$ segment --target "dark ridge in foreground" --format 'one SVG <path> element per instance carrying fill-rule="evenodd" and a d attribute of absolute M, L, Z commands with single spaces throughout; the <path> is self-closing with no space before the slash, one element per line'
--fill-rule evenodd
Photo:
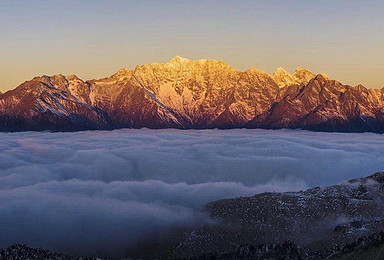
<path fill-rule="evenodd" d="M 205 208 L 215 223 L 182 230 L 172 239 L 155 244 L 141 245 L 134 259 L 194 259 L 198 260 L 229 259 L 304 259 L 312 260 L 329 259 L 384 259 L 384 172 L 379 172 L 367 177 L 351 180 L 341 184 L 322 188 L 318 187 L 304 191 L 279 193 L 264 193 L 249 197 L 221 200 L 207 204 Z M 14 245 L 8 248 L 0 250 L 0 259 L 74 259 L 69 256 L 54 254 L 46 250 L 29 248 L 24 245 Z"/>
<path fill-rule="evenodd" d="M 238 71 L 221 61 L 209 60 L 193 61 L 176 56 L 170 62 L 161 64 L 157 63 L 139 66 L 132 70 L 122 69 L 110 77 L 96 80 L 84 81 L 74 75 L 66 76 L 60 75 L 36 77 L 7 92 L 0 95 L 0 131 L 50 130 L 55 131 L 104 130 L 122 128 L 153 128 L 204 129 L 219 128 L 223 129 L 236 128 L 264 128 L 268 129 L 295 128 L 317 131 L 340 132 L 367 132 L 384 133 L 384 89 L 368 89 L 360 85 L 353 87 L 328 78 L 324 73 L 316 75 L 308 70 L 299 67 L 293 75 L 280 68 L 272 75 L 253 68 L 246 71 Z"/>
<path fill-rule="evenodd" d="M 8 247 L 9 248 L 4 248 L 0 249 L 0 259 L 3 260 L 22 260 L 26 259 L 35 260 L 47 259 L 52 260 L 70 260 L 75 259 L 70 256 L 61 254 L 59 254 L 50 252 L 50 251 L 38 248 L 31 248 L 23 244 L 15 244 Z"/>
<path fill-rule="evenodd" d="M 199 227 L 192 230 L 186 230 L 180 240 L 171 246 L 169 250 L 162 255 L 164 258 L 207 259 L 260 259 L 269 258 L 271 254 L 275 254 L 275 259 L 325 259 L 329 257 L 336 258 L 363 248 L 383 244 L 384 220 L 384 173 L 380 172 L 365 178 L 356 179 L 337 185 L 323 188 L 319 187 L 299 192 L 273 193 L 264 193 L 249 197 L 222 200 L 210 203 L 205 207 L 209 214 L 216 221 L 216 225 Z"/>
<path fill-rule="evenodd" d="M 0 249 L 0 260 L 103 260 L 97 257 L 83 258 L 85 257 L 78 258 L 68 255 L 56 253 L 52 253 L 51 251 L 39 248 L 31 248 L 24 244 L 15 244 L 8 247 L 9 248 L 4 248 Z"/>
<path fill-rule="evenodd" d="M 182 259 L 201 260 L 215 260 L 256 259 L 254 260 L 269 259 L 300 260 L 308 259 L 315 260 L 325 259 L 344 260 L 352 259 L 356 260 L 377 259 L 384 259 L 384 232 L 378 232 L 367 236 L 362 236 L 350 243 L 346 244 L 341 247 L 335 246 L 333 250 L 326 250 L 314 252 L 310 255 L 305 252 L 301 247 L 290 242 L 270 244 L 248 245 L 238 246 L 233 250 L 222 253 L 213 252 L 204 254 L 197 256 L 186 257 Z M 77 258 L 67 255 L 52 253 L 47 250 L 31 248 L 22 244 L 16 244 L 4 249 L 0 249 L 0 260 L 20 260 L 24 259 L 39 260 L 102 260 L 102 258 Z"/>
<path fill-rule="evenodd" d="M 378 260 L 384 258 L 384 232 L 380 232 L 367 236 L 363 236 L 348 244 L 346 244 L 342 247 L 335 247 L 335 249 L 330 251 L 319 251 L 309 255 L 300 247 L 290 242 L 286 242 L 281 244 L 272 244 L 250 245 L 240 246 L 231 251 L 223 253 L 209 253 L 194 257 L 190 259 L 203 260 L 216 260 L 223 259 L 227 260 L 244 259 L 273 259 L 296 260 L 302 260 L 306 259 L 317 260 L 323 259 L 346 260 L 350 259 L 359 260 L 364 260 L 368 259 L 373 260 L 377 259 Z"/>

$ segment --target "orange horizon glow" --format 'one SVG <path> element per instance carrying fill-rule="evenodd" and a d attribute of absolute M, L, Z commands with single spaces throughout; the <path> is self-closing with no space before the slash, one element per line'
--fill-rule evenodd
<path fill-rule="evenodd" d="M 325 73 L 331 78 L 352 86 L 360 84 L 370 88 L 380 88 L 384 86 L 384 2 L 380 1 L 291 1 L 173 1 L 147 1 L 143 2 L 129 1 L 24 1 L 13 2 L 0 1 L 0 91 L 5 92 L 36 76 L 60 74 L 67 75 L 74 74 L 85 80 L 96 79 L 110 76 L 122 68 L 133 69 L 138 65 L 156 62 L 165 63 L 177 55 L 193 60 L 204 59 L 222 60 L 235 69 L 243 71 L 253 67 L 272 74 L 276 68 L 281 67 L 292 73 L 298 66 L 306 68 L 315 73 Z"/>

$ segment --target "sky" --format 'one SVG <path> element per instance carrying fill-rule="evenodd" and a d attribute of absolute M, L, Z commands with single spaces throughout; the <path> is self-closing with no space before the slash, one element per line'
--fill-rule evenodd
<path fill-rule="evenodd" d="M 154 62 L 167 62 L 176 55 L 195 60 L 204 58 L 222 60 L 236 69 L 244 70 L 253 67 L 272 73 L 278 67 L 282 67 L 291 72 L 298 66 L 305 67 L 316 73 L 325 73 L 343 83 L 353 85 L 362 84 L 369 88 L 384 88 L 384 1 L 329 0 L 315 1 L 306 0 L 286 1 L 120 1 L 85 0 L 81 1 L 32 1 L 26 0 L 10 1 L 0 0 L 0 92 L 12 89 L 21 83 L 38 75 L 75 74 L 86 80 L 110 76 L 121 68 L 134 69 L 136 65 Z"/>

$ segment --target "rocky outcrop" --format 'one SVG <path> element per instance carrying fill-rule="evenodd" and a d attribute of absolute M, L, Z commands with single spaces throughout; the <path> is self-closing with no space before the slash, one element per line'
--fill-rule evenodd
<path fill-rule="evenodd" d="M 376 240 L 381 243 L 381 235 L 376 239 L 379 233 L 384 231 L 384 173 L 380 172 L 368 177 L 349 181 L 341 184 L 323 188 L 318 187 L 304 191 L 280 193 L 264 193 L 249 197 L 222 200 L 210 203 L 205 208 L 216 224 L 193 229 L 185 232 L 182 237 L 172 249 L 173 256 L 182 257 L 211 255 L 215 256 L 236 255 L 245 244 L 250 251 L 249 259 L 263 259 L 258 248 L 267 247 L 279 247 L 290 241 L 291 246 L 289 252 L 294 254 L 297 258 L 293 258 L 287 253 L 287 259 L 325 259 L 331 256 L 338 257 L 358 249 L 365 243 L 374 245 Z M 252 251 L 248 246 L 252 244 Z M 226 259 L 236 259 L 230 257 Z"/>
<path fill-rule="evenodd" d="M 32 248 L 22 244 L 14 244 L 16 245 L 12 245 L 7 248 L 0 249 L 0 259 L 3 260 L 19 260 L 23 259 L 38 260 L 42 259 L 53 260 L 70 260 L 74 259 L 73 257 L 66 255 L 53 253 L 47 250 L 41 249 Z"/>
<path fill-rule="evenodd" d="M 280 68 L 276 69 L 272 76 L 273 80 L 280 86 L 278 87 L 283 87 L 295 85 L 304 85 L 308 84 L 308 82 L 316 76 L 315 74 L 306 69 L 304 69 L 300 67 L 297 68 L 294 74 L 291 74 L 283 69 L 284 68 L 278 67 Z"/>
<path fill-rule="evenodd" d="M 309 71 L 299 67 L 293 75 L 281 68 L 277 69 L 272 76 L 262 71 L 252 68 L 246 71 L 238 71 L 221 61 L 209 60 L 192 61 L 177 56 L 168 63 L 155 63 L 138 66 L 133 70 L 122 69 L 110 77 L 97 80 L 83 81 L 74 75 L 68 76 L 58 75 L 37 77 L 0 96 L 0 130 L 5 131 L 38 130 L 57 130 L 110 129 L 126 127 L 139 128 L 143 127 L 156 128 L 236 128 L 240 127 L 257 128 L 301 128 L 311 130 L 357 132 L 369 131 L 380 133 L 384 132 L 384 89 L 367 89 L 362 86 L 351 87 L 330 79 L 324 74 L 316 75 Z"/>

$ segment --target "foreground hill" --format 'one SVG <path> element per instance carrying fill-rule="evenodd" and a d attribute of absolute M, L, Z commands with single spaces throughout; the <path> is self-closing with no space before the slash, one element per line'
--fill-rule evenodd
<path fill-rule="evenodd" d="M 304 191 L 280 193 L 264 193 L 249 197 L 222 200 L 210 203 L 205 207 L 212 219 L 217 220 L 215 225 L 202 227 L 184 232 L 182 237 L 172 248 L 170 256 L 175 257 L 187 257 L 196 256 L 202 259 L 235 259 L 243 257 L 251 257 L 248 259 L 262 259 L 266 258 L 279 259 L 285 255 L 289 259 L 322 259 L 343 257 L 348 254 L 353 255 L 365 255 L 360 250 L 376 246 L 384 245 L 384 173 L 377 173 L 368 177 L 349 181 L 341 184 L 323 188 L 318 187 Z"/>
<path fill-rule="evenodd" d="M 380 133 L 384 132 L 384 89 L 368 89 L 362 86 L 351 87 L 330 79 L 324 74 L 316 75 L 309 71 L 299 67 L 293 75 L 280 68 L 272 75 L 253 68 L 246 71 L 238 71 L 221 61 L 209 60 L 192 61 L 177 56 L 168 63 L 154 63 L 147 65 L 138 66 L 133 70 L 122 69 L 110 77 L 97 80 L 83 81 L 74 75 L 68 76 L 61 75 L 36 77 L 12 90 L 0 95 L 0 131 L 46 130 L 58 130 L 65 131 L 91 129 L 110 129 L 127 127 L 138 128 L 144 127 L 155 128 L 235 128 L 239 127 L 256 128 L 299 128 L 323 131 L 335 131 L 358 132 L 368 131 Z"/>
<path fill-rule="evenodd" d="M 249 197 L 222 200 L 210 203 L 204 208 L 214 222 L 197 227 L 191 227 L 174 234 L 174 237 L 159 242 L 140 245 L 131 256 L 135 259 L 267 259 L 383 259 L 384 255 L 384 173 L 380 172 L 365 178 L 356 179 L 337 185 L 322 188 L 318 187 L 304 191 L 279 193 L 264 193 Z M 76 259 L 70 256 L 55 254 L 45 250 L 30 248 L 24 245 L 14 245 L 8 248 L 0 249 L 0 259 Z"/>

